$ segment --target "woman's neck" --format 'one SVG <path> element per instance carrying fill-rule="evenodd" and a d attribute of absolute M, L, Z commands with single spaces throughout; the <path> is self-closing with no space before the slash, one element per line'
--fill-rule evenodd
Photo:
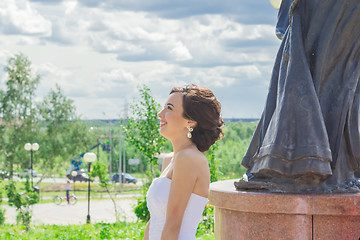
<path fill-rule="evenodd" d="M 172 143 L 174 154 L 174 156 L 179 152 L 182 150 L 183 150 L 187 148 L 194 147 L 195 145 L 191 140 L 186 138 L 187 139 L 179 139 L 171 141 Z"/>

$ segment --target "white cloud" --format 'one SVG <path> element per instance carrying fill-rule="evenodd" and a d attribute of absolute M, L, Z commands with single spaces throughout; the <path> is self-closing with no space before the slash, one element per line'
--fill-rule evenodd
<path fill-rule="evenodd" d="M 108 34 L 98 33 L 100 34 L 94 34 L 89 38 L 91 38 L 90 43 L 94 45 L 92 46 L 100 52 L 111 53 L 116 53 L 122 56 L 135 55 L 139 55 L 145 53 L 146 50 L 140 45 L 135 44 L 131 42 L 123 41 L 119 39 L 108 37 Z"/>
<path fill-rule="evenodd" d="M 174 0 L 170 1 L 164 0 L 154 0 L 150 1 L 136 0 L 124 0 L 120 1 L 116 0 L 104 0 L 100 1 L 94 0 L 78 0 L 83 6 L 101 8 L 107 11 L 115 12 L 120 11 L 147 12 L 165 19 L 182 19 L 193 16 L 201 16 L 205 14 L 216 14 L 232 16 L 238 22 L 249 24 L 267 24 L 276 20 L 276 10 L 271 5 L 269 1 L 239 0 L 214 1 L 202 0 L 192 1 L 194 0 Z"/>
<path fill-rule="evenodd" d="M 107 0 L 101 1 L 75 0 L 30 0 L 5 0 L 0 3 L 0 20 L 3 24 L 0 28 L 0 44 L 11 53 L 23 52 L 33 62 L 36 69 L 42 77 L 38 90 L 39 96 L 43 96 L 57 83 L 63 88 L 66 95 L 75 100 L 79 112 L 86 118 L 104 118 L 103 112 L 114 117 L 121 112 L 120 107 L 126 99 L 131 99 L 137 95 L 136 85 L 147 84 L 158 101 L 164 102 L 172 87 L 193 83 L 210 88 L 217 93 L 224 103 L 228 116 L 246 116 L 246 112 L 255 115 L 261 111 L 276 51 L 280 42 L 276 38 L 273 25 L 276 18 L 273 8 L 255 0 L 228 1 L 171 1 L 156 0 L 145 3 L 137 0 L 129 1 L 119 1 Z M 232 112 L 232 108 L 245 103 L 246 107 L 240 107 Z M 4 51 L 0 51 L 0 65 L 2 58 Z M 4 76 L 4 72 L 0 72 L 0 78 Z M 22 16 L 15 19 L 21 12 Z"/>
<path fill-rule="evenodd" d="M 55 90 L 56 84 L 60 85 L 61 88 L 66 91 L 70 88 L 71 82 L 72 73 L 68 70 L 60 68 L 52 63 L 48 62 L 37 65 L 33 65 L 34 72 L 36 72 L 40 77 L 40 82 L 36 92 L 37 97 L 36 101 L 40 101 L 46 96 L 47 96 L 51 89 Z"/>
<path fill-rule="evenodd" d="M 170 55 L 174 58 L 175 61 L 184 61 L 192 59 L 192 57 L 187 47 L 181 42 L 177 42 L 174 48 L 170 51 Z"/>
<path fill-rule="evenodd" d="M 47 36 L 51 35 L 51 22 L 39 14 L 30 4 L 27 0 L 2 0 L 0 4 L 0 13 L 1 25 L 0 29 L 4 32 L 15 34 L 31 34 L 36 35 Z"/>
<path fill-rule="evenodd" d="M 35 45 L 40 44 L 40 40 L 38 38 L 31 36 L 22 36 L 18 38 L 17 43 L 19 45 Z"/>
<path fill-rule="evenodd" d="M 76 1 L 64 1 L 63 4 L 65 8 L 65 14 L 71 14 L 76 8 L 78 6 L 78 2 Z"/>
<path fill-rule="evenodd" d="M 13 54 L 9 51 L 4 49 L 0 49 L 0 65 L 5 67 L 6 64 L 7 66 L 8 60 L 9 58 L 13 56 Z"/>
<path fill-rule="evenodd" d="M 99 79 L 93 92 L 94 96 L 102 98 L 126 98 L 134 95 L 136 91 L 136 87 L 138 82 L 134 75 L 132 73 L 128 72 L 123 69 L 115 69 L 109 72 L 104 72 L 100 74 Z"/>
<path fill-rule="evenodd" d="M 51 63 L 47 62 L 49 63 L 44 63 L 34 67 L 35 70 L 44 78 L 51 79 L 54 83 L 58 81 L 62 81 L 66 79 L 70 76 L 71 76 L 71 72 L 69 70 L 63 69 L 60 68 Z"/>
<path fill-rule="evenodd" d="M 178 19 L 166 19 L 147 12 L 121 11 L 109 11 L 100 7 L 96 8 L 89 8 L 72 1 L 65 1 L 61 6 L 62 10 L 53 18 L 53 33 L 49 40 L 69 45 L 73 44 L 80 45 L 87 44 L 92 48 L 101 53 L 116 53 L 119 60 L 128 61 L 153 61 L 162 60 L 191 66 L 208 66 L 242 64 L 248 64 L 259 59 L 253 52 L 249 54 L 244 52 L 240 49 L 254 45 L 265 44 L 269 48 L 275 48 L 279 43 L 272 41 L 276 38 L 270 25 L 245 25 L 237 23 L 232 16 L 216 14 L 207 14 Z M 269 39 L 269 31 L 272 34 Z M 258 41 L 252 43 L 249 41 Z"/>

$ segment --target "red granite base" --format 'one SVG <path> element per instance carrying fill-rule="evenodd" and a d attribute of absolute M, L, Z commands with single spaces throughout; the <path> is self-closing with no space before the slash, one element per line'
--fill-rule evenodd
<path fill-rule="evenodd" d="M 236 180 L 229 180 L 212 183 L 210 187 L 210 194 L 209 199 L 211 204 L 215 206 L 215 237 L 217 240 L 256 239 L 265 239 L 269 240 L 274 239 L 288 239 L 315 240 L 326 239 L 343 240 L 352 239 L 356 240 L 360 239 L 360 194 L 315 194 L 317 195 L 262 193 L 237 191 L 232 183 Z"/>

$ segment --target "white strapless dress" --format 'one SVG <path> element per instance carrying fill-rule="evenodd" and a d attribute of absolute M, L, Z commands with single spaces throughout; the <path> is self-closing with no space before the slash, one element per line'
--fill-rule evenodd
<path fill-rule="evenodd" d="M 149 210 L 151 219 L 149 227 L 149 240 L 160 240 L 163 228 L 165 223 L 167 206 L 170 190 L 172 180 L 166 177 L 162 177 L 154 179 L 147 193 L 146 199 L 147 201 L 147 206 Z M 185 210 L 179 235 L 179 240 L 191 240 L 195 239 L 195 235 L 197 230 L 198 224 L 200 223 L 203 211 L 208 200 L 207 198 L 200 196 L 196 194 L 192 193 L 189 199 L 189 201 Z"/>

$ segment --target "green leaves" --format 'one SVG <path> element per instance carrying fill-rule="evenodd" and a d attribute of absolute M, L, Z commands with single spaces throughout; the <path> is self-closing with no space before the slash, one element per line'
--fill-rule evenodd
<path fill-rule="evenodd" d="M 17 218 L 17 222 L 20 222 L 25 226 L 26 230 L 29 230 L 32 214 L 30 207 L 30 206 L 39 202 L 39 197 L 38 193 L 34 191 L 30 188 L 29 178 L 27 175 L 25 185 L 25 192 L 21 193 L 19 193 L 13 181 L 9 181 L 9 184 L 5 186 L 5 189 L 7 193 L 8 198 L 8 202 L 10 206 L 15 206 L 18 213 Z"/>
<path fill-rule="evenodd" d="M 108 188 L 109 186 L 109 180 L 110 182 L 108 171 L 107 172 L 108 167 L 107 164 L 103 163 L 99 162 L 101 161 L 96 161 L 92 166 L 91 178 L 92 177 L 97 176 L 99 177 L 100 185 L 105 188 Z"/>
<path fill-rule="evenodd" d="M 13 181 L 10 181 L 8 185 L 5 186 L 5 189 L 7 193 L 8 198 L 8 202 L 10 206 L 14 206 L 17 208 L 15 209 L 20 209 L 22 205 L 22 201 L 20 193 L 18 193 L 18 192 L 15 185 Z"/>
<path fill-rule="evenodd" d="M 135 214 L 138 218 L 139 219 L 143 222 L 148 222 L 150 218 L 150 214 L 147 207 L 146 197 L 143 197 L 138 199 L 137 205 L 134 210 Z"/>
<path fill-rule="evenodd" d="M 139 222 L 132 223 L 128 222 L 118 222 L 116 223 L 102 223 L 78 225 L 69 225 L 65 226 L 61 225 L 37 225 L 32 227 L 28 232 L 24 231 L 21 226 L 4 224 L 0 229 L 0 239 L 19 240 L 28 240 L 32 239 L 43 240 L 101 240 L 124 239 L 138 240 L 143 239 L 144 231 L 146 224 Z"/>
<path fill-rule="evenodd" d="M 60 125 L 65 122 L 76 119 L 75 108 L 73 100 L 69 99 L 65 97 L 62 90 L 59 85 L 56 84 L 56 90 L 51 90 L 49 94 L 45 98 L 38 106 L 40 116 L 46 121 L 56 125 Z"/>
<path fill-rule="evenodd" d="M 40 77 L 32 72 L 31 63 L 24 54 L 19 54 L 9 59 L 8 64 L 4 69 L 7 73 L 6 90 L 0 92 L 0 113 L 2 120 L 2 125 L 0 128 L 0 145 L 5 158 L 5 162 L 9 165 L 10 174 L 12 177 L 13 169 L 13 164 L 20 163 L 23 165 L 28 165 L 28 160 L 26 151 L 21 151 L 25 143 L 30 141 L 36 135 L 37 129 L 35 122 L 36 114 L 35 104 L 32 103 L 35 98 L 35 91 L 40 79 Z M 23 164 L 21 161 L 26 159 Z"/>
<path fill-rule="evenodd" d="M 54 162 L 55 159 L 68 159 L 72 157 L 87 148 L 89 146 L 83 146 L 89 142 L 88 129 L 84 124 L 77 120 L 77 118 L 73 101 L 64 96 L 62 89 L 56 84 L 56 89 L 50 91 L 43 101 L 37 105 L 39 120 L 43 120 L 42 124 L 44 125 L 45 130 L 40 134 L 42 149 L 40 154 L 44 160 L 43 164 L 47 170 L 48 165 L 52 168 L 58 164 L 64 164 L 59 162 Z"/>
<path fill-rule="evenodd" d="M 4 225 L 5 219 L 5 214 L 6 210 L 2 208 L 0 208 L 0 227 L 3 223 Z"/>
<path fill-rule="evenodd" d="M 133 116 L 128 121 L 127 125 L 124 129 L 127 141 L 139 150 L 145 158 L 142 162 L 145 167 L 149 182 L 160 173 L 156 170 L 157 162 L 157 158 L 154 157 L 156 153 L 160 153 L 161 148 L 165 145 L 165 140 L 159 133 L 159 121 L 157 114 L 160 110 L 160 106 L 151 95 L 150 89 L 144 85 L 139 87 L 140 97 L 139 101 L 131 106 Z M 138 204 L 135 209 L 135 213 L 139 219 L 146 222 L 150 218 L 148 209 L 147 209 L 145 196 L 149 186 L 146 182 L 143 186 L 143 192 L 144 196 L 138 200 Z"/>
<path fill-rule="evenodd" d="M 207 152 L 206 153 L 206 157 L 208 161 L 209 165 L 210 175 L 210 182 L 214 182 L 218 181 L 218 172 L 219 174 L 218 165 L 219 165 L 215 153 L 218 148 L 218 142 L 215 142 L 215 144 L 211 146 Z"/>
<path fill-rule="evenodd" d="M 4 94 L 2 101 L 2 108 L 4 115 L 4 119 L 9 122 L 13 121 L 16 119 L 20 121 L 28 117 L 34 117 L 35 110 L 32 105 L 32 99 L 35 98 L 35 91 L 38 84 L 40 80 L 40 76 L 33 73 L 31 67 L 31 63 L 24 54 L 18 54 L 13 57 L 9 59 L 8 64 L 5 68 L 5 70 L 8 74 L 8 78 L 6 82 L 7 90 Z"/>
<path fill-rule="evenodd" d="M 255 129 L 257 125 L 257 122 L 244 122 L 241 121 L 237 122 L 230 122 L 225 124 L 224 131 L 225 135 L 221 140 L 217 142 L 217 149 L 215 149 L 215 154 L 219 160 L 219 164 L 218 173 L 228 178 L 237 178 L 241 177 L 246 170 L 241 164 L 242 159 L 245 154 L 247 150 L 252 136 Z"/>
<path fill-rule="evenodd" d="M 151 95 L 150 89 L 144 85 L 141 87 L 139 87 L 140 97 L 139 101 L 131 106 L 132 112 L 133 117 L 129 118 L 126 126 L 124 130 L 126 136 L 126 140 L 131 144 L 135 146 L 143 155 L 146 159 L 145 166 L 147 166 L 150 162 L 150 168 L 154 168 L 157 164 L 157 158 L 154 157 L 155 154 L 160 152 L 160 150 L 165 143 L 165 139 L 159 134 L 159 120 L 157 114 L 160 110 L 160 106 Z"/>

